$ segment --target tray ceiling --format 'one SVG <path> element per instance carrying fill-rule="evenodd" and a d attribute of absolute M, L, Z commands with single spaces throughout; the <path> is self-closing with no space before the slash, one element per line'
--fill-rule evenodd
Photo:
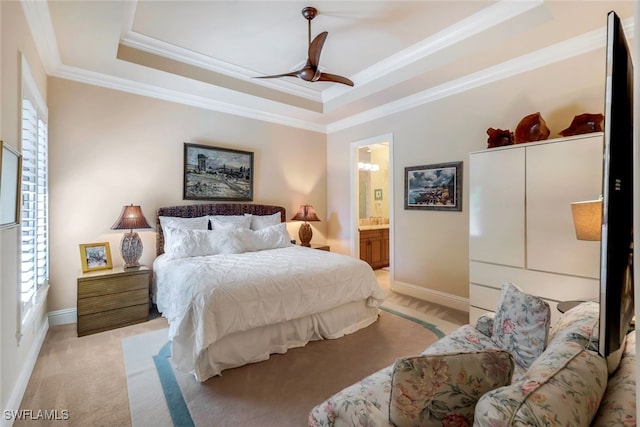
<path fill-rule="evenodd" d="M 592 1 L 588 2 L 558 1 L 326 1 L 311 3 L 295 1 L 39 1 L 23 0 L 22 4 L 47 70 L 51 75 L 221 111 L 324 132 L 330 132 L 454 92 L 482 81 L 535 68 L 535 54 L 551 62 L 603 47 L 605 38 L 606 13 L 614 8 L 629 26 L 633 12 L 633 2 Z M 304 6 L 316 6 L 319 15 L 311 22 L 312 38 L 323 30 L 329 33 L 320 60 L 321 67 L 328 72 L 345 76 L 354 81 L 355 87 L 325 82 L 308 83 L 295 78 L 255 79 L 256 76 L 289 72 L 300 67 L 307 57 L 307 22 L 300 13 Z"/>

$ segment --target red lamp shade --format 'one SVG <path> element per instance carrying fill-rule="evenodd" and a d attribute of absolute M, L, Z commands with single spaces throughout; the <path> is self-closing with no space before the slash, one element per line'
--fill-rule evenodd
<path fill-rule="evenodd" d="M 143 214 L 140 206 L 128 205 L 130 206 L 124 206 L 119 218 L 110 228 L 116 230 L 129 228 L 130 232 L 125 233 L 121 241 L 121 254 L 125 264 L 124 268 L 136 268 L 140 266 L 139 262 L 143 249 L 142 241 L 137 233 L 132 230 L 137 229 L 147 229 L 151 228 Z"/>
<path fill-rule="evenodd" d="M 293 220 L 306 221 L 301 226 L 299 230 L 299 235 L 302 246 L 310 247 L 310 242 L 312 238 L 312 231 L 311 226 L 306 222 L 311 221 L 320 221 L 311 205 L 300 205 L 299 209 L 292 219 Z"/>

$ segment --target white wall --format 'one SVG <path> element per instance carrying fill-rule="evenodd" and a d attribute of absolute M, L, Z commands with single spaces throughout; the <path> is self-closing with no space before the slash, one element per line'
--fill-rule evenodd
<path fill-rule="evenodd" d="M 353 226 L 349 212 L 349 188 L 343 184 L 349 181 L 349 150 L 352 142 L 383 134 L 392 133 L 394 140 L 393 148 L 394 194 L 393 219 L 394 281 L 398 284 L 407 285 L 418 291 L 425 290 L 462 298 L 468 298 L 468 152 L 486 148 L 487 142 L 486 130 L 490 127 L 515 130 L 520 119 L 531 113 L 540 111 L 553 135 L 568 126 L 575 115 L 587 112 L 603 112 L 605 63 L 604 50 L 598 50 L 591 53 L 506 79 L 374 121 L 330 134 L 327 143 L 328 183 L 329 239 L 332 248 L 349 254 L 350 231 Z M 463 160 L 463 198 L 462 212 L 404 210 L 404 167 Z"/>
<path fill-rule="evenodd" d="M 17 249 L 19 244 L 19 227 L 0 230 L 0 408 L 8 410 L 17 409 L 31 372 L 38 351 L 47 329 L 46 314 L 46 301 L 21 330 L 18 311 L 19 293 L 19 257 Z M 46 97 L 47 86 L 46 75 L 38 56 L 19 2 L 0 2 L 1 23 L 0 28 L 0 59 L 2 67 L 0 86 L 0 139 L 20 151 L 20 89 L 21 51 L 28 61 L 33 77 L 42 95 Z M 20 328 L 22 335 L 19 340 L 16 335 Z"/>
<path fill-rule="evenodd" d="M 109 230 L 125 204 L 139 204 L 150 224 L 155 225 L 157 207 L 189 204 L 195 202 L 182 199 L 183 183 L 183 144 L 187 142 L 254 152 L 254 203 L 274 204 L 286 207 L 288 218 L 292 217 L 300 204 L 309 203 L 314 206 L 322 221 L 313 223 L 314 233 L 313 242 L 322 243 L 326 242 L 326 154 L 325 135 L 177 104 L 55 78 L 49 79 L 49 103 L 51 254 L 51 290 L 49 298 L 49 311 L 67 313 L 76 307 L 76 279 L 80 271 L 79 243 L 110 242 L 113 265 L 123 265 L 118 245 L 124 232 Z M 155 256 L 155 231 L 138 230 L 145 246 L 141 262 L 150 266 Z M 290 234 L 297 238 L 299 222 L 289 224 Z"/>

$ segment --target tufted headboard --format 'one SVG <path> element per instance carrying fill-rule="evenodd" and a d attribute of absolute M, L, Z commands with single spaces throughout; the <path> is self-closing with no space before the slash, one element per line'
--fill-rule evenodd
<path fill-rule="evenodd" d="M 286 210 L 284 207 L 268 205 L 256 204 L 221 203 L 217 204 L 203 204 L 187 205 L 167 207 L 161 207 L 157 209 L 156 224 L 156 255 L 164 254 L 164 240 L 163 231 L 160 222 L 160 216 L 177 217 L 189 218 L 198 217 L 209 215 L 242 215 L 246 213 L 257 215 L 271 215 L 280 211 L 282 223 L 286 221 Z"/>

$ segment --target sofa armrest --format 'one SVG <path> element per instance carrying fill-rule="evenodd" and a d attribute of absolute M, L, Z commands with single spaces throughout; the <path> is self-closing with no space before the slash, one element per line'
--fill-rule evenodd
<path fill-rule="evenodd" d="M 480 332 L 489 337 L 491 337 L 493 330 L 493 325 L 495 316 L 495 312 L 487 312 L 482 315 L 477 319 L 475 327 Z"/>

